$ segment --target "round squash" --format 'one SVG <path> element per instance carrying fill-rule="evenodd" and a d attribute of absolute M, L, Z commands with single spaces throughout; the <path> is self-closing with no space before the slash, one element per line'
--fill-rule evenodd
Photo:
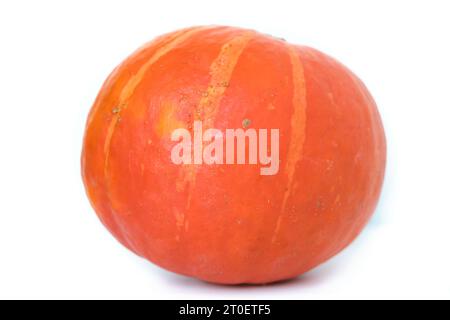
<path fill-rule="evenodd" d="M 164 35 L 143 46 L 117 67 L 105 82 L 88 117 L 82 155 L 82 175 L 89 199 L 103 224 L 122 244 L 137 254 L 168 270 L 210 282 L 226 284 L 268 283 L 298 276 L 331 258 L 353 241 L 371 217 L 380 194 L 385 168 L 386 148 L 383 127 L 374 101 L 363 83 L 347 68 L 329 56 L 309 47 L 292 45 L 283 40 L 250 30 L 228 27 L 212 26 L 188 28 Z M 261 151 L 265 133 L 267 154 L 252 155 L 250 134 L 244 136 L 243 150 L 247 153 L 240 161 L 221 161 L 219 149 L 211 154 L 212 160 L 195 153 L 194 147 L 206 148 L 211 141 L 225 144 L 226 132 L 229 128 L 241 133 L 256 132 L 257 146 Z M 182 148 L 185 162 L 174 162 L 174 148 L 180 144 L 180 136 L 175 137 L 176 131 L 191 134 L 191 152 Z M 224 160 L 231 151 L 224 147 L 222 151 Z M 209 130 L 209 140 L 203 135 Z"/>

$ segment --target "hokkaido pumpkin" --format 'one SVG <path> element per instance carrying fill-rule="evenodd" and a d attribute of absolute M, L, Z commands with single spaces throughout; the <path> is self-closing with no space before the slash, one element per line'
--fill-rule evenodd
<path fill-rule="evenodd" d="M 375 102 L 362 82 L 347 68 L 329 56 L 309 47 L 292 45 L 281 39 L 239 28 L 213 26 L 188 28 L 161 36 L 140 48 L 116 68 L 105 82 L 88 117 L 82 155 L 82 175 L 89 199 L 101 221 L 117 240 L 135 253 L 168 270 L 210 282 L 226 284 L 267 283 L 295 277 L 330 259 L 353 241 L 371 217 L 380 194 L 385 168 L 386 149 L 383 128 Z M 239 145 L 235 134 L 236 149 L 226 147 L 226 132 L 231 129 L 243 135 Z M 216 149 L 209 150 L 212 161 L 206 161 L 204 153 L 214 139 Z M 175 150 L 187 132 L 185 147 Z M 239 163 L 238 147 L 246 153 Z M 178 154 L 186 161 L 174 161 Z"/>

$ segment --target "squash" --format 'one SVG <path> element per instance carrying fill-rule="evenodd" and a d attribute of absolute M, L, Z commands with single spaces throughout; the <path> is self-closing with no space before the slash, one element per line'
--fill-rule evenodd
<path fill-rule="evenodd" d="M 386 145 L 382 124 L 375 102 L 362 82 L 347 68 L 329 56 L 309 47 L 292 45 L 283 40 L 249 30 L 230 27 L 213 26 L 188 28 L 164 35 L 143 46 L 118 66 L 106 80 L 92 108 L 87 121 L 82 154 L 82 175 L 89 199 L 101 221 L 117 240 L 132 251 L 167 270 L 211 282 L 225 284 L 261 284 L 292 278 L 302 274 L 331 258 L 351 243 L 367 223 L 373 213 L 380 194 L 385 169 Z M 226 148 L 224 138 L 230 129 L 245 135 L 241 141 L 235 135 L 236 149 Z M 183 136 L 189 135 L 192 149 L 180 148 L 178 162 L 173 161 L 173 153 Z M 220 153 L 220 145 L 225 153 L 235 151 L 228 161 L 213 157 Z M 205 153 L 195 154 L 195 147 L 204 149 L 209 146 L 210 161 L 204 161 Z M 277 161 L 279 167 L 264 175 L 262 170 Z M 256 149 L 252 147 L 250 132 L 256 132 Z M 264 137 L 266 133 L 266 153 L 260 152 Z M 238 163 L 239 150 L 246 153 Z M 197 125 L 201 125 L 203 135 L 198 135 Z"/>

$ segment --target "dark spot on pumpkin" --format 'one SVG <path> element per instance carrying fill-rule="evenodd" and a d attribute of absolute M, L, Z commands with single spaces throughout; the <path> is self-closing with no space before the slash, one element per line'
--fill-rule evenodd
<path fill-rule="evenodd" d="M 251 120 L 247 119 L 244 119 L 242 122 L 242 127 L 244 128 L 248 128 L 251 124 Z"/>
<path fill-rule="evenodd" d="M 316 209 L 320 211 L 324 210 L 325 209 L 325 205 L 324 201 L 320 198 L 316 200 Z"/>

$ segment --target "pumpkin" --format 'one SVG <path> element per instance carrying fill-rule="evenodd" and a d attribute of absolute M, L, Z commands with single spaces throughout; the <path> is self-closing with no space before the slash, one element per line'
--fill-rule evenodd
<path fill-rule="evenodd" d="M 293 45 L 283 40 L 250 30 L 218 26 L 186 28 L 157 38 L 139 49 L 118 66 L 106 80 L 88 116 L 82 152 L 82 177 L 91 203 L 101 221 L 120 243 L 138 255 L 170 271 L 219 284 L 253 284 L 268 283 L 296 277 L 326 261 L 348 246 L 366 225 L 374 210 L 380 194 L 385 168 L 386 148 L 384 132 L 376 104 L 361 80 L 338 61 L 310 47 Z M 265 135 L 273 155 L 278 150 L 278 167 L 264 175 L 262 169 L 268 167 L 260 155 L 250 163 L 249 136 L 244 136 L 244 151 L 248 152 L 243 162 L 205 161 L 201 156 L 195 161 L 192 150 L 183 150 L 186 162 L 175 163 L 171 156 L 180 140 L 173 137 L 177 129 L 189 134 L 198 147 L 206 148 L 208 143 L 204 136 L 193 138 L 197 132 L 195 125 L 204 133 L 224 133 L 228 129 L 254 130 Z M 270 141 L 270 132 L 278 134 L 278 140 Z"/>

